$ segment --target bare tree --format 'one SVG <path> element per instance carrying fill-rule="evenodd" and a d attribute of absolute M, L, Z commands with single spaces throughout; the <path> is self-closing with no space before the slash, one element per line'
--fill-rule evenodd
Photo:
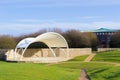
<path fill-rule="evenodd" d="M 14 48 L 16 44 L 15 40 L 12 36 L 4 35 L 0 35 L 0 49 L 3 49 Z"/>
<path fill-rule="evenodd" d="M 80 32 L 79 30 L 70 30 L 66 32 L 62 35 L 66 38 L 66 39 L 68 43 L 71 48 L 80 48 L 89 47 L 90 46 L 90 42 L 85 34 Z"/>
<path fill-rule="evenodd" d="M 120 48 L 120 31 L 117 31 L 119 32 L 115 34 L 111 37 L 110 46 L 110 47 L 119 48 Z"/>

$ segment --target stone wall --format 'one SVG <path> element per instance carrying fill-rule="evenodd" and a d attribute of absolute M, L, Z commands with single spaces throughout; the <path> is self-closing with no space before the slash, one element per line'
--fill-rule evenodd
<path fill-rule="evenodd" d="M 57 58 L 63 58 L 61 59 L 68 57 L 69 55 L 69 59 L 72 58 L 73 58 L 77 56 L 91 54 L 92 52 L 91 53 L 91 48 L 72 48 L 68 49 L 53 49 L 55 53 Z M 27 58 L 25 59 L 32 58 L 30 59 L 35 58 L 33 59 L 37 58 L 35 59 L 40 58 L 54 58 L 54 56 L 50 49 L 27 49 L 23 57 L 24 59 Z M 14 54 L 13 50 L 9 50 L 6 54 L 7 58 L 7 60 L 14 60 Z M 17 54 L 17 59 L 19 60 L 21 56 L 22 52 L 20 49 L 19 54 Z M 68 51 L 69 54 L 67 54 Z"/>
<path fill-rule="evenodd" d="M 92 54 L 91 48 L 78 48 L 62 49 L 57 49 L 59 48 L 53 49 L 56 55 L 56 56 L 55 58 L 51 51 L 52 50 L 48 49 L 44 48 L 46 49 L 27 49 L 22 59 L 24 61 L 30 61 L 43 63 L 47 63 L 56 62 L 65 61 L 69 59 L 73 58 L 77 56 Z M 13 49 L 9 50 L 5 49 L 0 49 L 0 60 L 9 60 L 14 61 L 14 51 Z M 120 48 L 98 48 L 98 52 L 112 50 L 120 50 Z M 17 54 L 17 59 L 19 62 L 22 53 L 21 49 L 19 52 L 19 54 Z M 69 52 L 69 54 L 66 53 Z M 68 56 L 70 57 L 67 57 Z"/>
<path fill-rule="evenodd" d="M 67 54 L 67 52 L 69 53 L 69 57 L 73 57 L 81 55 L 91 54 L 91 49 L 89 48 L 70 48 L 69 50 L 68 48 L 68 52 L 67 49 L 54 49 L 54 51 L 56 55 L 56 57 L 65 57 Z M 50 50 L 51 49 L 28 49 L 25 53 L 24 57 L 53 57 L 54 56 Z"/>
<path fill-rule="evenodd" d="M 90 54 L 92 53 L 91 48 L 71 48 L 67 51 L 69 52 L 69 57 L 72 58 L 78 56 Z M 62 49 L 60 49 L 60 56 L 65 56 L 65 55 Z M 66 49 L 65 52 L 67 52 Z"/>
<path fill-rule="evenodd" d="M 5 53 L 10 50 L 6 49 L 0 49 L 0 60 L 5 60 L 6 58 L 6 57 Z"/>
<path fill-rule="evenodd" d="M 98 48 L 97 52 L 107 51 L 116 50 L 120 50 L 120 48 Z"/>

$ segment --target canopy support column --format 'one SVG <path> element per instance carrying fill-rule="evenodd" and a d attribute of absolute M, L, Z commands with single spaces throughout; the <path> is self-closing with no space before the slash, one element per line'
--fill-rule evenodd
<path fill-rule="evenodd" d="M 56 57 L 56 55 L 52 48 L 50 46 L 49 48 L 51 51 L 54 57 Z"/>

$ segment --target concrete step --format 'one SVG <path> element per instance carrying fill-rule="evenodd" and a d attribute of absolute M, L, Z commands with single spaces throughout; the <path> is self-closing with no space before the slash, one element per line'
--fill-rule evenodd
<path fill-rule="evenodd" d="M 94 53 L 92 54 L 91 54 L 83 61 L 86 62 L 90 62 L 96 54 Z"/>

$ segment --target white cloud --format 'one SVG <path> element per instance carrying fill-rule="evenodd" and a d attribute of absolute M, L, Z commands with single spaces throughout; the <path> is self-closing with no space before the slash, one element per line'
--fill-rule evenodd
<path fill-rule="evenodd" d="M 118 22 L 95 22 L 94 21 L 93 26 L 97 27 L 96 26 L 109 28 L 112 29 L 120 29 L 120 23 Z"/>
<path fill-rule="evenodd" d="M 120 29 L 120 23 L 118 22 L 99 22 L 85 23 L 66 23 L 56 22 L 52 23 L 54 22 L 50 23 L 51 22 L 47 23 L 14 23 L 0 24 L 0 25 L 2 28 L 3 29 L 10 29 L 14 31 L 15 31 L 15 32 L 20 30 L 20 32 L 29 31 L 33 31 L 31 32 L 35 31 L 45 28 L 55 28 L 68 29 L 72 29 L 87 30 L 96 29 L 102 27 L 108 28 L 111 29 Z"/>
<path fill-rule="evenodd" d="M 114 29 L 120 29 L 120 23 L 118 22 L 100 22 L 86 23 L 65 23 L 55 22 L 57 23 L 53 22 L 55 23 L 45 23 L 37 24 L 39 23 L 34 24 L 36 23 L 32 24 L 26 23 L 27 24 L 13 23 L 0 24 L 0 27 L 3 29 L 0 29 L 0 34 L 5 34 L 17 36 L 18 35 L 26 34 L 38 31 L 42 29 L 57 28 L 59 28 L 63 30 L 74 29 L 81 30 L 79 31 L 93 30 L 103 27 L 103 28 Z"/>

